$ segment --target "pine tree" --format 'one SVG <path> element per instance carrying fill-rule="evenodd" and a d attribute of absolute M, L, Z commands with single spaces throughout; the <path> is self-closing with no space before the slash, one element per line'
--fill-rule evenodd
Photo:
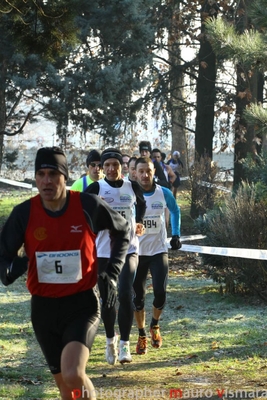
<path fill-rule="evenodd" d="M 235 142 L 235 159 L 234 182 L 236 186 L 244 177 L 244 173 L 241 160 L 246 157 L 248 153 L 256 154 L 261 148 L 260 142 L 264 141 L 264 127 L 262 124 L 262 113 L 255 104 L 263 101 L 263 77 L 262 73 L 266 70 L 267 64 L 266 54 L 263 50 L 266 45 L 266 36 L 264 32 L 267 21 L 264 11 L 266 8 L 267 2 L 263 0 L 255 0 L 251 1 L 242 1 L 239 6 L 236 20 L 236 24 L 230 24 L 221 19 L 215 21 L 210 20 L 206 25 L 209 32 L 209 37 L 215 52 L 222 57 L 228 59 L 232 59 L 236 66 L 237 76 L 236 105 Z"/>

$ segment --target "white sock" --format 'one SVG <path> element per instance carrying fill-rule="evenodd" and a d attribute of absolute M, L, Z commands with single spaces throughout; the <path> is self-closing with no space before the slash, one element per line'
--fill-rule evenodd
<path fill-rule="evenodd" d="M 114 337 L 110 338 L 106 338 L 106 342 L 109 346 L 109 344 L 114 344 L 115 343 L 115 339 L 116 335 Z"/>
<path fill-rule="evenodd" d="M 120 346 L 123 347 L 125 345 L 129 345 L 129 341 L 126 341 L 120 340 Z"/>

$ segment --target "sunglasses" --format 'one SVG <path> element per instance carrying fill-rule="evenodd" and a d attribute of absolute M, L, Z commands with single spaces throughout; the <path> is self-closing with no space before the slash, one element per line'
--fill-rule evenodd
<path fill-rule="evenodd" d="M 101 163 L 96 163 L 92 162 L 91 161 L 90 166 L 94 168 L 97 167 L 101 169 L 102 167 L 101 168 Z"/>

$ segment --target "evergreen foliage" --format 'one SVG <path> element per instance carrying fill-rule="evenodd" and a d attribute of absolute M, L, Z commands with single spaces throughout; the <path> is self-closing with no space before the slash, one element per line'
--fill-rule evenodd
<path fill-rule="evenodd" d="M 266 201 L 258 196 L 254 186 L 243 184 L 238 189 L 236 193 L 225 200 L 224 204 L 216 208 L 197 220 L 196 225 L 205 236 L 204 245 L 215 247 L 243 248 L 252 249 L 267 249 L 267 231 L 266 220 L 267 214 Z M 209 276 L 215 281 L 224 285 L 226 292 L 234 293 L 237 292 L 249 292 L 256 293 L 267 301 L 267 262 L 262 260 L 255 260 L 247 258 L 223 257 L 203 254 L 202 258 L 208 278 Z"/>
<path fill-rule="evenodd" d="M 51 111 L 54 120 L 58 123 L 58 133 L 62 134 L 71 120 L 82 134 L 93 129 L 99 132 L 107 142 L 114 143 L 116 136 L 131 122 L 135 120 L 137 111 L 141 108 L 143 101 L 139 99 L 133 100 L 133 94 L 138 93 L 145 87 L 150 78 L 145 69 L 152 61 L 151 46 L 154 40 L 155 30 L 151 22 L 153 1 L 138 1 L 134 2 L 109 0 L 109 1 L 91 3 L 91 8 L 77 18 L 81 31 L 80 37 L 81 45 L 76 47 L 69 56 L 63 72 L 59 70 L 47 76 L 47 94 L 51 93 L 47 108 Z"/>
<path fill-rule="evenodd" d="M 266 120 L 267 122 L 266 112 L 262 106 L 263 99 L 255 98 L 252 94 L 252 89 L 256 92 L 258 88 L 252 87 L 253 76 L 256 76 L 257 71 L 264 73 L 267 68 L 267 55 L 266 48 L 267 38 L 266 34 L 267 18 L 267 0 L 254 0 L 248 3 L 247 15 L 250 19 L 249 29 L 246 29 L 241 35 L 231 21 L 229 22 L 222 18 L 207 20 L 206 25 L 210 41 L 216 54 L 225 59 L 232 60 L 238 64 L 239 71 L 244 71 L 240 75 L 240 81 L 248 82 L 246 90 L 240 91 L 237 95 L 241 98 L 247 99 L 247 104 L 243 111 L 244 120 L 254 129 L 254 136 L 261 140 L 261 145 L 266 139 Z M 249 151 L 253 151 L 254 143 Z"/>
<path fill-rule="evenodd" d="M 222 17 L 217 19 L 208 19 L 206 22 L 206 26 L 208 33 L 208 38 L 212 45 L 215 52 L 221 57 L 241 63 L 244 67 L 249 68 L 256 64 L 259 67 L 266 68 L 267 64 L 267 53 L 262 50 L 266 43 L 266 40 L 263 34 L 255 30 L 246 30 L 243 34 L 239 34 L 231 23 L 227 23 Z"/>
<path fill-rule="evenodd" d="M 77 42 L 78 27 L 75 21 L 75 17 L 79 11 L 80 13 L 85 3 L 83 0 L 67 0 L 53 1 L 49 0 L 43 1 L 24 1 L 17 0 L 13 1 L 5 1 L 1 3 L 0 12 L 0 25 L 5 24 L 8 37 L 14 47 L 24 54 L 34 53 L 49 61 L 53 61 L 60 55 L 67 54 L 69 46 L 73 47 Z"/>
<path fill-rule="evenodd" d="M 96 0 L 92 1 L 80 0 L 46 0 L 21 2 L 17 0 L 12 2 L 4 1 L 0 8 L 1 49 L 5 66 L 7 66 L 10 79 L 6 81 L 6 75 L 2 74 L 3 84 L 12 86 L 22 95 L 19 79 L 13 82 L 13 73 L 9 68 L 10 57 L 16 53 L 17 60 L 22 56 L 28 69 L 22 69 L 21 77 L 28 81 L 27 102 L 31 110 L 31 120 L 40 115 L 57 123 L 57 131 L 62 143 L 66 143 L 67 136 L 78 132 L 84 134 L 92 129 L 102 135 L 107 142 L 114 143 L 117 137 L 127 131 L 130 125 L 136 123 L 138 113 L 138 123 L 147 123 L 147 116 L 151 106 L 154 114 L 163 124 L 158 129 L 166 132 L 181 123 L 179 134 L 187 127 L 192 133 L 196 130 L 192 122 L 192 114 L 196 108 L 196 104 L 181 96 L 177 99 L 177 77 L 186 74 L 190 77 L 190 95 L 196 88 L 200 64 L 207 82 L 213 82 L 215 78 L 206 75 L 210 66 L 194 57 L 201 42 L 206 42 L 206 36 L 200 33 L 201 26 L 200 17 L 204 19 L 208 9 L 211 15 L 232 13 L 236 2 L 217 2 L 190 0 L 185 3 L 172 0 L 167 2 L 147 0 L 130 2 L 129 0 Z M 229 106 L 230 91 L 221 90 L 221 84 L 217 83 L 214 90 L 207 90 L 213 101 L 217 101 L 216 117 Z M 203 143 L 204 150 L 212 149 L 212 140 L 215 128 L 210 124 L 202 130 L 198 143 Z M 183 61 L 180 50 L 187 47 L 196 49 L 191 61 Z M 0 127 L 0 131 L 16 132 L 6 114 L 4 127 Z M 16 114 L 17 118 L 24 111 L 24 118 L 16 119 L 18 128 L 28 114 L 20 107 Z M 172 112 L 179 107 L 181 120 L 172 120 Z M 14 103 L 10 102 L 7 106 L 10 110 L 14 108 Z M 69 123 L 72 123 L 73 131 L 68 133 Z M 21 64 L 17 62 L 16 69 L 20 72 Z M 30 57 L 34 57 L 35 61 L 31 63 Z M 221 129 L 229 130 L 229 125 Z M 204 126 L 201 120 L 197 125 Z M 213 114 L 212 104 L 210 108 Z"/>
<path fill-rule="evenodd" d="M 249 13 L 250 16 L 253 21 L 253 25 L 258 29 L 259 29 L 263 32 L 262 33 L 266 30 L 267 26 L 267 4 L 266 0 L 254 0 L 250 2 Z"/>
<path fill-rule="evenodd" d="M 266 138 L 267 132 L 267 109 L 263 108 L 261 104 L 252 103 L 249 107 L 248 106 L 244 112 L 244 116 L 249 124 L 254 125 L 255 127 L 255 131 L 258 136 L 262 138 Z"/>
<path fill-rule="evenodd" d="M 18 150 L 15 150 L 11 152 L 5 154 L 4 158 L 6 163 L 7 168 L 13 170 L 17 169 L 17 165 L 14 163 L 17 161 L 18 155 Z"/>
<path fill-rule="evenodd" d="M 31 99 L 31 116 L 41 114 L 47 118 L 56 122 L 58 135 L 64 145 L 68 132 L 68 125 L 70 121 L 83 133 L 94 128 L 111 142 L 131 122 L 135 120 L 135 114 L 143 106 L 144 100 L 132 97 L 141 91 L 151 79 L 146 67 L 152 64 L 152 46 L 155 37 L 154 14 L 156 3 L 150 0 L 130 2 L 126 0 L 118 2 L 114 0 L 89 2 L 83 1 L 61 1 L 56 2 L 48 1 L 18 3 L 6 8 L 0 15 L 0 26 L 2 46 L 2 58 L 6 73 L 2 74 L 3 90 L 7 84 L 14 88 L 15 92 L 21 94 L 21 101 L 25 92 L 24 84 L 28 83 L 28 103 Z M 22 79 L 17 79 L 10 67 L 10 59 L 14 53 L 16 58 L 16 70 Z M 4 125 L 0 130 L 7 133 L 14 130 L 14 126 L 10 124 L 5 114 Z M 14 104 L 18 105 L 19 101 L 6 97 L 7 107 L 14 110 Z M 24 64 L 28 68 L 23 68 L 22 59 Z M 33 57 L 35 62 L 29 62 Z"/>
<path fill-rule="evenodd" d="M 255 200 L 265 202 L 267 206 L 267 152 L 264 150 L 259 154 L 255 156 L 249 155 L 243 162 L 245 172 L 247 181 L 250 185 L 254 185 L 256 196 Z"/>

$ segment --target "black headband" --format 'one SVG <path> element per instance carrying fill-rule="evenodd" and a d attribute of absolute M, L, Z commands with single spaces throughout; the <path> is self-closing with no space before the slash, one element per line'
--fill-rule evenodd
<path fill-rule="evenodd" d="M 38 150 L 36 155 L 35 164 L 35 175 L 38 170 L 46 168 L 49 168 L 57 170 L 61 173 L 66 177 L 66 181 L 68 178 L 68 166 L 66 157 L 64 153 L 60 148 L 56 147 L 45 147 Z"/>
<path fill-rule="evenodd" d="M 113 150 L 115 151 L 111 151 L 103 152 L 101 156 L 101 163 L 103 167 L 104 162 L 108 159 L 113 158 L 117 159 L 120 163 L 121 164 L 123 164 L 122 155 L 119 151 Z"/>

